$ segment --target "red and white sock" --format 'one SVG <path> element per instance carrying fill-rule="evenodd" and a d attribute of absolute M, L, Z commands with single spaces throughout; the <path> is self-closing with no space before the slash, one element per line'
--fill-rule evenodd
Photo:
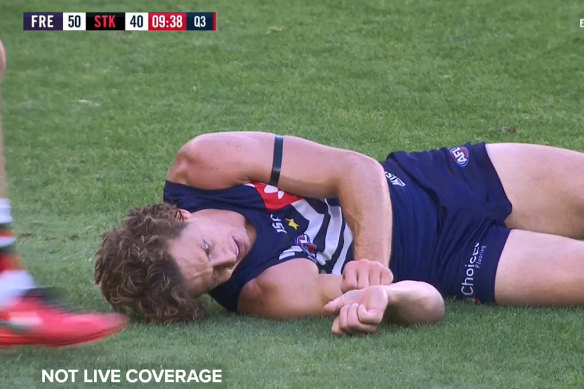
<path fill-rule="evenodd" d="M 36 286 L 32 277 L 27 271 L 22 268 L 20 257 L 14 253 L 14 246 L 16 239 L 11 230 L 10 225 L 12 221 L 10 203 L 9 199 L 0 199 L 0 309 L 9 305 L 17 298 L 28 290 Z"/>

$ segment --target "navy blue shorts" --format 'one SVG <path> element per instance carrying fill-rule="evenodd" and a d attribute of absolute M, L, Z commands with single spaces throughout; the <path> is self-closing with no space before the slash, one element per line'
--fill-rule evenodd
<path fill-rule="evenodd" d="M 392 257 L 390 265 L 396 280 L 416 280 L 425 281 L 433 285 L 446 297 L 454 297 L 484 303 L 494 302 L 495 279 L 498 262 L 510 231 L 504 224 L 504 220 L 511 212 L 511 204 L 506 195 L 499 178 L 488 156 L 484 143 L 423 152 L 411 153 L 399 152 L 390 154 L 383 163 L 390 188 L 394 216 Z"/>

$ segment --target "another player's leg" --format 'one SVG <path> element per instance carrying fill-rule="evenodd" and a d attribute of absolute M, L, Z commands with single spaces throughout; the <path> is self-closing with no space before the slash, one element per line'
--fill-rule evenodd
<path fill-rule="evenodd" d="M 519 144 L 488 144 L 487 150 L 513 208 L 512 214 L 506 219 L 507 227 L 552 234 L 575 238 L 584 238 L 584 153 L 546 146 Z"/>
<path fill-rule="evenodd" d="M 118 331 L 126 325 L 127 319 L 121 314 L 85 314 L 71 313 L 49 302 L 42 290 L 36 289 L 32 277 L 22 268 L 19 257 L 14 251 L 15 238 L 9 226 L 12 220 L 10 205 L 7 194 L 4 161 L 1 122 L 0 124 L 0 346 L 35 345 L 62 346 L 80 344 L 98 340 Z M 0 41 L 0 88 L 6 62 L 4 49 Z"/>
<path fill-rule="evenodd" d="M 9 302 L 17 297 L 24 292 L 35 287 L 33 279 L 21 266 L 19 257 L 13 253 L 12 249 L 16 239 L 13 235 L 9 227 L 12 221 L 10 205 L 7 194 L 3 149 L 2 129 L 0 120 L 0 309 Z M 0 41 L 0 88 L 6 63 L 5 51 Z"/>
<path fill-rule="evenodd" d="M 497 270 L 495 282 L 495 300 L 501 304 L 526 305 L 584 305 L 584 242 L 578 240 L 555 235 L 521 230 L 512 230 L 509 236 L 501 256 Z"/>

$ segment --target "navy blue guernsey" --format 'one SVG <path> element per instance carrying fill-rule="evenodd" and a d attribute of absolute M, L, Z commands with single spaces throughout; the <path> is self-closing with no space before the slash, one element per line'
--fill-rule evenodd
<path fill-rule="evenodd" d="M 406 280 L 426 281 L 435 286 L 443 295 L 478 299 L 485 302 L 494 301 L 494 280 L 498 259 L 508 234 L 503 221 L 511 211 L 511 204 L 488 157 L 484 143 L 416 153 L 396 152 L 388 155 L 385 161 L 381 162 L 388 183 L 393 213 L 393 232 L 390 265 L 395 281 Z M 204 209 L 225 209 L 240 213 L 255 227 L 257 235 L 255 244 L 233 273 L 231 279 L 210 292 L 211 296 L 228 310 L 236 311 L 240 293 L 244 285 L 270 267 L 294 258 L 304 258 L 315 263 L 321 273 L 341 275 L 346 264 L 354 258 L 352 233 L 346 222 L 337 199 L 302 198 L 279 190 L 271 185 L 252 183 L 222 190 L 203 190 L 166 181 L 163 199 L 191 212 Z M 376 203 L 365 205 L 376 208 Z"/>
<path fill-rule="evenodd" d="M 320 273 L 341 275 L 347 262 L 354 259 L 353 235 L 342 213 L 338 199 L 326 199 L 304 198 L 282 191 L 273 186 L 259 183 L 251 183 L 221 190 L 204 190 L 167 181 L 164 190 L 164 200 L 191 212 L 203 209 L 223 209 L 235 211 L 245 216 L 255 228 L 257 234 L 254 246 L 233 273 L 230 280 L 211 291 L 210 295 L 228 310 L 236 311 L 240 292 L 244 285 L 270 267 L 294 258 L 304 258 L 315 263 Z M 403 168 L 398 159 L 407 153 L 395 153 L 382 163 L 389 186 L 393 213 L 393 235 L 390 265 L 395 281 L 407 279 L 431 281 L 434 277 L 420 260 L 426 257 L 437 228 L 436 201 L 427 190 L 422 190 L 419 185 Z"/>
<path fill-rule="evenodd" d="M 175 204 L 183 209 L 193 212 L 204 209 L 221 209 L 234 211 L 240 213 L 256 228 L 256 241 L 248 254 L 233 272 L 230 280 L 211 291 L 210 295 L 219 303 L 230 311 L 236 311 L 240 293 L 244 285 L 270 267 L 294 258 L 304 258 L 315 263 L 321 273 L 342 274 L 345 264 L 353 258 L 353 237 L 344 217 L 337 199 L 322 199 L 304 198 L 279 190 L 274 186 L 258 183 L 251 183 L 221 190 L 204 190 L 167 181 L 164 188 L 164 201 Z"/>

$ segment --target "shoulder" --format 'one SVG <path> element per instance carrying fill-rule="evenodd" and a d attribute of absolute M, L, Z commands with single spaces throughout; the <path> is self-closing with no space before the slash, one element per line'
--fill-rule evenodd
<path fill-rule="evenodd" d="M 167 175 L 167 180 L 173 182 L 205 189 L 222 189 L 251 181 L 250 173 L 260 171 L 259 175 L 267 174 L 265 165 L 269 165 L 275 135 L 270 133 L 252 132 L 220 132 L 200 135 L 188 142 L 179 150 Z"/>

